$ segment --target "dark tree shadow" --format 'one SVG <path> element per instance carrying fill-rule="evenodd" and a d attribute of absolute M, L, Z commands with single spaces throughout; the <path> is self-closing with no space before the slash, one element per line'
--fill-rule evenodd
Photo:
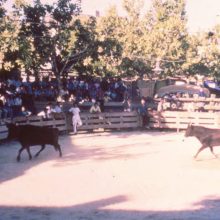
<path fill-rule="evenodd" d="M 109 198 L 76 205 L 72 206 L 62 207 L 52 207 L 16 206 L 8 206 L 0 205 L 0 218 L 6 220 L 40 220 L 44 219 L 49 220 L 112 220 L 219 220 L 220 218 L 220 197 L 212 198 L 207 198 L 192 205 L 192 209 L 185 210 L 167 211 L 158 210 L 154 211 L 146 209 L 146 211 L 133 210 L 113 209 L 109 208 L 109 206 L 114 205 L 125 202 L 129 200 L 129 198 L 121 195 Z"/>

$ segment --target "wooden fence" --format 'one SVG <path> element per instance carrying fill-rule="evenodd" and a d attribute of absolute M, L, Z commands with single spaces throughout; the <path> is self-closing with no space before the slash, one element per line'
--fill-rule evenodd
<path fill-rule="evenodd" d="M 58 128 L 60 132 L 66 132 L 67 130 L 66 115 L 64 114 L 55 114 L 52 118 L 44 120 L 41 116 L 17 117 L 12 120 L 7 119 L 6 122 L 10 122 L 22 125 L 23 124 L 29 124 L 33 125 L 42 126 L 54 127 Z M 8 130 L 6 126 L 4 121 L 3 120 L 0 124 L 0 140 L 4 139 L 6 138 L 8 134 Z"/>
<path fill-rule="evenodd" d="M 101 128 L 106 129 L 117 129 L 134 128 L 138 128 L 140 125 L 140 119 L 139 115 L 135 112 L 111 112 L 107 113 L 102 113 L 96 114 L 86 113 L 82 113 L 80 114 L 82 121 L 82 126 L 79 127 L 78 130 L 93 130 Z M 67 126 L 68 130 L 72 130 L 72 124 L 71 126 L 72 119 L 70 118 L 72 118 L 71 114 L 67 114 Z"/>
<path fill-rule="evenodd" d="M 140 125 L 140 120 L 139 115 L 135 112 L 113 112 L 109 113 L 102 113 L 98 114 L 84 113 L 80 113 L 83 124 L 77 130 L 93 130 L 101 128 L 104 129 L 117 129 L 134 128 L 138 128 Z M 13 123 L 22 124 L 30 124 L 34 125 L 43 126 L 57 127 L 61 132 L 72 131 L 72 115 L 69 113 L 65 114 L 56 114 L 50 119 L 46 120 L 39 116 L 17 117 L 12 120 Z M 0 127 L 0 139 L 5 139 L 8 133 L 4 121 Z"/>
<path fill-rule="evenodd" d="M 0 126 L 0 140 L 3 140 L 7 138 L 8 134 L 8 130 L 5 124 L 6 123 L 1 123 Z"/>
<path fill-rule="evenodd" d="M 150 127 L 157 129 L 161 128 L 166 129 L 175 129 L 178 131 L 181 129 L 186 129 L 187 125 L 190 123 L 207 127 L 214 128 L 220 128 L 220 114 L 211 112 L 192 112 L 170 111 L 165 111 L 160 113 L 158 112 L 151 112 Z M 136 129 L 140 127 L 141 121 L 138 113 L 134 111 L 135 112 L 114 112 L 95 114 L 85 113 L 81 113 L 81 117 L 83 125 L 78 128 L 78 130 L 93 130 L 101 128 L 104 129 L 121 129 L 132 128 Z M 38 116 L 22 117 L 18 117 L 12 120 L 14 123 L 23 124 L 31 124 L 41 126 L 46 126 L 57 127 L 61 131 L 72 131 L 72 115 L 69 113 L 65 114 L 61 114 L 55 115 L 52 119 L 45 120 Z M 4 123 L 0 123 L 0 139 L 5 139 L 7 136 L 7 128 Z"/>
<path fill-rule="evenodd" d="M 190 124 L 201 125 L 201 126 L 213 128 L 220 128 L 220 116 L 218 113 L 210 112 L 191 112 L 171 111 L 165 111 L 160 113 L 156 112 L 152 113 L 150 121 L 150 127 L 153 128 L 177 129 L 178 132 L 181 129 L 186 129 L 189 123 Z"/>

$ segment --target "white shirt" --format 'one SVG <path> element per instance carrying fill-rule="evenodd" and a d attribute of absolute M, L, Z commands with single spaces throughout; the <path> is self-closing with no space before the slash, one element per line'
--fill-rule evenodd
<path fill-rule="evenodd" d="M 73 107 L 69 109 L 69 113 L 70 111 L 73 115 L 74 116 L 79 116 L 80 110 L 78 107 Z"/>

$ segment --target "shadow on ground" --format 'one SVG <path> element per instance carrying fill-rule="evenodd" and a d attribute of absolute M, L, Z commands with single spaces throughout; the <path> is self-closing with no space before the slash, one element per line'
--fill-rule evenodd
<path fill-rule="evenodd" d="M 46 147 L 44 151 L 42 151 L 40 155 L 36 158 L 34 156 L 38 150 L 40 150 L 41 146 L 35 146 L 30 148 L 31 153 L 33 157 L 32 160 L 29 160 L 26 150 L 23 151 L 21 155 L 21 161 L 19 162 L 16 161 L 16 156 L 17 158 L 18 151 L 21 147 L 21 145 L 16 141 L 11 141 L 9 142 L 4 142 L 4 144 L 0 146 L 0 174 L 1 172 L 0 179 L 0 184 L 4 182 L 25 174 L 28 170 L 42 163 L 54 160 L 60 160 L 59 154 L 58 151 L 55 151 L 53 146 L 49 145 L 46 145 Z M 60 137 L 60 142 L 61 144 L 64 138 L 66 141 L 70 141 L 72 139 L 68 136 L 64 136 Z M 61 145 L 62 151 L 65 150 L 65 147 Z"/>
<path fill-rule="evenodd" d="M 7 142 L 0 146 L 0 173 L 5 175 L 0 175 L 0 184 L 4 182 L 25 174 L 26 171 L 42 163 L 55 160 L 57 166 L 61 165 L 64 166 L 70 163 L 78 163 L 82 162 L 86 160 L 98 160 L 100 161 L 118 159 L 125 160 L 138 158 L 143 156 L 144 154 L 132 153 L 128 150 L 134 147 L 134 142 L 130 143 L 123 144 L 119 144 L 116 149 L 114 146 L 110 147 L 106 147 L 102 145 L 97 147 L 84 147 L 83 149 L 81 145 L 74 144 L 74 140 L 75 136 L 64 135 L 60 137 L 60 142 L 63 153 L 63 157 L 61 158 L 58 157 L 58 152 L 56 152 L 52 146 L 47 146 L 45 150 L 40 154 L 38 158 L 33 158 L 30 162 L 26 151 L 23 151 L 21 155 L 21 160 L 18 164 L 16 158 L 20 144 L 17 142 Z M 141 145 L 150 146 L 151 142 L 149 142 L 147 137 L 152 136 L 162 136 L 169 135 L 169 133 L 163 132 L 155 132 L 151 133 L 144 131 L 145 132 L 140 131 L 133 133 L 135 132 L 127 132 L 100 133 L 85 134 L 81 134 L 76 137 L 79 140 L 87 138 L 88 142 L 92 142 L 96 136 L 96 138 L 100 136 L 105 137 L 107 142 L 111 139 L 117 139 L 126 140 L 127 138 L 138 137 L 138 135 L 146 135 L 146 141 L 140 140 L 135 141 L 135 144 L 140 146 Z M 40 148 L 40 146 L 31 147 L 31 152 L 33 156 Z M 149 156 L 158 152 L 153 148 L 152 151 L 148 152 Z"/>
<path fill-rule="evenodd" d="M 116 196 L 110 198 L 104 199 L 83 204 L 65 207 L 33 207 L 27 206 L 23 207 L 5 206 L 0 206 L 0 213 L 1 219 L 8 220 L 14 219 L 19 220 L 58 220 L 62 219 L 69 220 L 219 220 L 220 215 L 220 211 L 219 207 L 220 203 L 220 198 L 207 198 L 193 205 L 192 203 L 192 210 L 168 211 L 159 211 L 161 210 L 153 211 L 123 210 L 111 209 L 107 206 L 116 205 L 125 202 L 129 199 L 125 196 Z M 197 207 L 195 210 L 193 208 Z"/>

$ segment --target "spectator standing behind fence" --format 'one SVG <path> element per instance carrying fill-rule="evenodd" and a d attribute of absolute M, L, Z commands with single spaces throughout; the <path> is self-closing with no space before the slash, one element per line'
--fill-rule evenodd
<path fill-rule="evenodd" d="M 140 106 L 138 108 L 138 112 L 141 117 L 142 123 L 142 128 L 149 128 L 149 121 L 150 119 L 147 106 L 145 99 L 142 98 L 141 101 Z"/>
<path fill-rule="evenodd" d="M 132 100 L 129 99 L 125 100 L 123 104 L 124 110 L 124 112 L 131 112 L 132 110 L 132 106 L 131 101 Z"/>
<path fill-rule="evenodd" d="M 81 126 L 82 124 L 82 122 L 80 116 L 80 110 L 77 104 L 75 103 L 74 102 L 73 107 L 70 108 L 69 111 L 70 112 L 72 113 L 72 120 L 73 130 L 73 134 L 77 134 L 77 126 Z"/>
<path fill-rule="evenodd" d="M 165 99 L 163 98 L 161 98 L 158 104 L 157 109 L 158 112 L 163 112 L 165 108 Z"/>

